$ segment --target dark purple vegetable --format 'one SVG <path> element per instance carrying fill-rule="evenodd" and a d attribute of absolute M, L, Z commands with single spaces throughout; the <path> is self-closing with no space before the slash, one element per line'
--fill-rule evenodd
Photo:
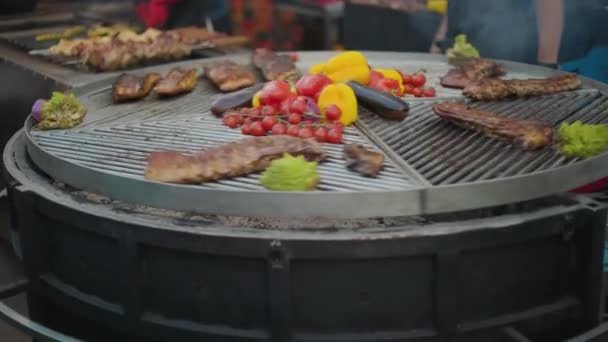
<path fill-rule="evenodd" d="M 223 115 L 226 111 L 242 107 L 251 107 L 251 102 L 253 97 L 257 92 L 263 88 L 264 84 L 260 83 L 250 87 L 242 89 L 238 91 L 232 93 L 226 94 L 220 96 L 213 102 L 211 107 L 211 111 L 214 115 L 219 116 Z"/>
<path fill-rule="evenodd" d="M 353 81 L 346 82 L 353 90 L 360 104 L 367 108 L 382 118 L 389 120 L 401 121 L 405 119 L 409 112 L 409 105 L 398 97 L 391 94 L 387 93 L 365 86 Z"/>
<path fill-rule="evenodd" d="M 37 122 L 39 122 L 42 118 L 42 113 L 43 107 L 44 105 L 47 101 L 43 99 L 40 99 L 36 100 L 32 107 L 30 115 Z"/>

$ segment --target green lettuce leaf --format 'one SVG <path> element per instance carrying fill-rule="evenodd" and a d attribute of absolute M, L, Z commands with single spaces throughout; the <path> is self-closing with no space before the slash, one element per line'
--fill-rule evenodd
<path fill-rule="evenodd" d="M 52 96 L 43 106 L 40 120 L 36 127 L 43 130 L 56 129 L 64 129 L 74 127 L 82 122 L 87 112 L 87 108 L 81 105 L 73 94 L 65 94 L 58 92 L 53 92 Z"/>
<path fill-rule="evenodd" d="M 560 143 L 559 149 L 563 155 L 573 158 L 587 158 L 598 154 L 605 150 L 608 146 L 608 125 L 597 125 L 585 124 L 580 121 L 572 123 L 562 123 L 559 129 Z"/>

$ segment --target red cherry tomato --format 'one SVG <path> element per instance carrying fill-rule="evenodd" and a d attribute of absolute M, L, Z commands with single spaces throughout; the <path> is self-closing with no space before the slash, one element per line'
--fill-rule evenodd
<path fill-rule="evenodd" d="M 337 129 L 333 128 L 329 130 L 327 134 L 327 142 L 334 144 L 340 144 L 342 141 L 342 131 L 341 131 Z"/>
<path fill-rule="evenodd" d="M 281 102 L 278 111 L 280 114 L 287 115 L 291 112 L 291 105 L 296 98 L 296 96 L 293 96 L 293 94 Z"/>
<path fill-rule="evenodd" d="M 296 113 L 292 113 L 294 114 L 290 114 L 288 118 L 288 122 L 293 125 L 295 125 L 299 124 L 302 120 L 301 115 Z"/>
<path fill-rule="evenodd" d="M 338 120 L 341 116 L 342 112 L 340 108 L 336 105 L 335 104 L 331 104 L 326 108 L 325 115 L 326 119 L 330 121 L 334 121 Z"/>
<path fill-rule="evenodd" d="M 308 127 L 304 127 L 299 129 L 298 136 L 301 138 L 309 138 L 313 137 L 314 132 L 313 132 L 312 128 Z"/>
<path fill-rule="evenodd" d="M 241 133 L 244 135 L 250 135 L 251 133 L 251 124 L 249 123 L 245 123 L 241 128 Z"/>
<path fill-rule="evenodd" d="M 271 116 L 276 114 L 276 109 L 272 106 L 267 105 L 263 106 L 260 112 L 262 116 Z"/>
<path fill-rule="evenodd" d="M 291 113 L 303 114 L 307 109 L 307 105 L 306 101 L 304 97 L 298 97 L 291 103 L 290 110 Z"/>
<path fill-rule="evenodd" d="M 271 131 L 273 135 L 285 135 L 287 132 L 287 127 L 285 124 L 281 123 L 278 123 L 273 126 Z"/>
<path fill-rule="evenodd" d="M 436 96 L 436 92 L 435 88 L 431 87 L 424 89 L 423 94 L 424 97 L 434 97 Z"/>
<path fill-rule="evenodd" d="M 299 133 L 299 129 L 301 129 L 296 125 L 291 125 L 287 130 L 287 134 L 291 136 L 298 137 Z"/>
<path fill-rule="evenodd" d="M 383 74 L 377 71 L 372 70 L 370 73 L 370 79 L 369 84 L 373 84 L 379 80 L 383 78 L 384 78 Z"/>
<path fill-rule="evenodd" d="M 326 142 L 327 140 L 328 129 L 324 127 L 320 127 L 316 129 L 314 133 L 315 139 L 319 142 Z"/>
<path fill-rule="evenodd" d="M 276 118 L 273 116 L 266 116 L 261 122 L 263 127 L 265 131 L 270 131 L 277 122 Z"/>
<path fill-rule="evenodd" d="M 321 74 L 316 74 L 314 75 L 306 75 L 298 80 L 295 86 L 298 95 L 303 96 L 314 98 L 316 99 L 322 90 L 328 85 L 334 82 L 326 76 Z"/>
<path fill-rule="evenodd" d="M 414 88 L 412 85 L 409 84 L 405 84 L 407 85 L 404 85 L 404 89 L 403 93 L 406 94 L 412 94 L 412 92 Z"/>
<path fill-rule="evenodd" d="M 291 91 L 289 83 L 279 80 L 274 80 L 276 81 L 271 81 L 265 84 L 261 91 L 260 101 L 262 105 L 278 105 L 284 100 L 293 95 Z"/>
<path fill-rule="evenodd" d="M 245 125 L 245 124 L 249 125 L 254 121 L 251 118 L 247 117 L 243 117 L 242 124 Z"/>
<path fill-rule="evenodd" d="M 335 129 L 341 132 L 343 132 L 344 128 L 344 126 L 341 122 L 337 121 L 331 125 L 331 128 Z"/>
<path fill-rule="evenodd" d="M 426 82 L 426 77 L 424 73 L 418 73 L 412 77 L 412 85 L 415 87 L 423 87 Z"/>
<path fill-rule="evenodd" d="M 251 124 L 250 129 L 250 134 L 254 136 L 264 136 L 266 131 L 264 129 L 261 122 L 258 121 Z"/>
<path fill-rule="evenodd" d="M 404 85 L 412 85 L 412 76 L 408 74 L 402 74 L 403 81 Z"/>
<path fill-rule="evenodd" d="M 297 53 L 295 52 L 290 52 L 288 55 L 293 62 L 297 62 L 299 59 L 299 57 Z"/>
<path fill-rule="evenodd" d="M 421 88 L 413 88 L 412 90 L 412 94 L 416 97 L 421 97 L 423 96 L 423 92 Z"/>
<path fill-rule="evenodd" d="M 239 122 L 238 118 L 234 115 L 230 115 L 226 117 L 225 116 L 224 124 L 230 128 L 234 128 L 238 127 L 239 123 Z"/>
<path fill-rule="evenodd" d="M 371 86 L 376 89 L 387 93 L 396 94 L 399 90 L 399 83 L 398 81 L 393 79 L 384 78 L 377 81 L 373 84 Z"/>
<path fill-rule="evenodd" d="M 250 108 L 249 111 L 249 115 L 254 116 L 261 116 L 261 108 Z"/>

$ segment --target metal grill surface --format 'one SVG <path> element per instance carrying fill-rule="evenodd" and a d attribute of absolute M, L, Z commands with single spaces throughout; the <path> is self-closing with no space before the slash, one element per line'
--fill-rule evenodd
<path fill-rule="evenodd" d="M 575 163 L 578 159 L 567 159 L 554 149 L 548 148 L 540 151 L 526 152 L 517 147 L 485 136 L 481 133 L 463 129 L 446 122 L 433 113 L 432 106 L 435 102 L 426 101 L 412 104 L 409 117 L 399 124 L 379 119 L 368 111 L 362 110 L 360 125 L 387 146 L 433 185 L 465 183 L 522 175 Z M 608 123 L 608 98 L 596 90 L 583 90 L 574 92 L 520 100 L 514 100 L 492 103 L 470 103 L 474 107 L 493 111 L 503 116 L 524 119 L 538 119 L 558 127 L 560 123 L 580 120 L 586 123 Z"/>

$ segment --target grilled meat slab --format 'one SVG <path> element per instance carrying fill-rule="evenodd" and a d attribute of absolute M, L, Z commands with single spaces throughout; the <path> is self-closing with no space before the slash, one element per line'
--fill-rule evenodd
<path fill-rule="evenodd" d="M 488 136 L 496 138 L 520 145 L 525 150 L 537 150 L 552 144 L 553 134 L 553 129 L 548 125 L 540 121 L 528 120 L 520 120 L 502 117 L 496 114 L 491 112 L 473 108 L 461 103 L 445 103 L 433 105 L 433 109 L 436 115 L 447 121 L 464 128 L 479 131 Z"/>
<path fill-rule="evenodd" d="M 501 76 L 505 74 L 504 66 L 482 59 L 468 59 L 459 66 L 449 71 L 446 75 L 441 78 L 441 85 L 450 88 L 464 88 L 469 84 L 480 80 L 484 78 Z"/>
<path fill-rule="evenodd" d="M 145 177 L 150 180 L 173 183 L 194 184 L 241 176 L 265 170 L 273 160 L 280 158 L 286 153 L 296 156 L 301 155 L 310 161 L 319 161 L 324 159 L 325 155 L 321 145 L 312 139 L 303 139 L 287 136 L 265 136 L 247 139 L 208 149 L 192 155 L 187 155 L 176 152 L 154 152 L 150 154 L 145 172 Z"/>
<path fill-rule="evenodd" d="M 170 70 L 168 74 L 160 80 L 154 89 L 158 96 L 165 97 L 175 96 L 184 93 L 192 91 L 196 87 L 197 81 L 197 73 L 196 69 L 186 69 L 181 67 L 177 67 Z"/>
<path fill-rule="evenodd" d="M 343 150 L 343 154 L 346 161 L 346 166 L 350 169 L 364 176 L 370 177 L 374 177 L 379 173 L 383 166 L 384 162 L 384 155 L 380 153 L 366 149 L 364 146 L 356 144 L 345 144 Z"/>
<path fill-rule="evenodd" d="M 254 74 L 245 67 L 238 64 L 232 61 L 226 60 L 224 61 L 215 62 L 204 65 L 204 71 L 205 77 L 212 81 L 221 91 L 226 92 L 234 91 L 243 88 L 250 86 L 256 83 L 256 78 Z"/>
<path fill-rule="evenodd" d="M 484 101 L 489 101 L 498 100 L 511 97 L 525 97 L 546 95 L 579 89 L 582 83 L 576 75 L 567 75 L 544 79 L 509 80 L 493 79 L 486 78 L 470 84 L 464 90 L 463 94 L 475 100 Z"/>
<path fill-rule="evenodd" d="M 295 79 L 299 78 L 300 74 L 294 63 L 289 56 L 279 55 L 267 49 L 257 49 L 252 56 L 252 64 L 253 64 L 260 69 L 265 79 L 269 81 L 274 80 L 282 80 Z"/>
<path fill-rule="evenodd" d="M 142 77 L 131 74 L 123 74 L 118 78 L 113 87 L 113 92 L 112 94 L 114 102 L 121 102 L 144 98 L 148 95 L 161 78 L 160 74 L 156 73 L 151 73 Z"/>

